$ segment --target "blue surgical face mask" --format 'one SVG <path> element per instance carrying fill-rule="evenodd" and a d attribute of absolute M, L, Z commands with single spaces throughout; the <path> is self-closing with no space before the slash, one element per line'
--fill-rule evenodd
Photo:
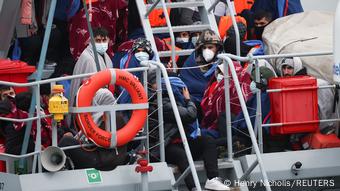
<path fill-rule="evenodd" d="M 253 94 L 256 94 L 259 89 L 256 87 L 256 83 L 253 81 L 252 81 L 249 86 L 250 86 L 250 89 Z"/>
<path fill-rule="evenodd" d="M 199 37 L 197 36 L 193 37 L 191 39 L 192 44 L 195 45 L 196 45 L 196 43 Z"/>
<path fill-rule="evenodd" d="M 108 43 L 106 42 L 107 43 L 103 42 L 105 43 L 95 43 L 96 49 L 98 53 L 102 55 L 107 51 L 108 47 Z"/>
<path fill-rule="evenodd" d="M 149 59 L 149 54 L 145 52 L 138 52 L 134 54 L 136 55 L 135 56 L 137 60 L 141 62 L 142 61 L 150 60 Z"/>

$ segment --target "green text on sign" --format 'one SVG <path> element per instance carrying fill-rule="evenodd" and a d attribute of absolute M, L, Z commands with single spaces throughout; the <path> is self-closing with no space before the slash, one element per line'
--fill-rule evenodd
<path fill-rule="evenodd" d="M 102 179 L 100 171 L 99 171 L 95 169 L 86 169 L 85 172 L 86 172 L 87 180 L 89 184 L 102 183 Z"/>

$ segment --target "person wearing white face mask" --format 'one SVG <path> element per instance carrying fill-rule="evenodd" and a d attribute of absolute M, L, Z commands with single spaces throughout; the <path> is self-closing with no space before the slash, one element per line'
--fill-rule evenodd
<path fill-rule="evenodd" d="M 99 63 L 98 67 L 95 61 L 95 53 L 92 44 L 89 43 L 89 44 L 85 50 L 83 51 L 74 67 L 73 74 L 74 75 L 89 73 L 96 72 L 107 69 L 108 68 L 112 68 L 112 62 L 109 56 L 106 52 L 108 48 L 110 39 L 109 39 L 108 35 L 108 31 L 104 28 L 95 28 L 93 31 L 94 36 L 95 46 L 97 53 Z M 76 94 L 82 82 L 88 78 L 78 78 L 73 80 L 72 80 L 71 84 L 70 93 L 70 105 L 73 105 Z"/>
<path fill-rule="evenodd" d="M 202 54 L 205 61 L 209 63 L 210 62 L 214 59 L 216 52 L 216 46 L 211 44 L 207 44 L 209 45 L 203 45 L 203 49 Z"/>
<path fill-rule="evenodd" d="M 101 55 L 104 55 L 106 52 L 108 48 L 108 42 L 102 42 L 98 43 L 96 42 L 95 44 L 97 52 Z"/>
<path fill-rule="evenodd" d="M 183 32 L 179 34 L 181 35 L 177 37 L 176 38 L 176 43 L 188 43 L 189 41 L 189 36 L 188 32 Z"/>
<path fill-rule="evenodd" d="M 180 77 L 188 87 L 189 91 L 190 91 L 194 101 L 198 107 L 203 97 L 204 91 L 207 87 L 209 81 L 213 75 L 218 62 L 217 57 L 218 54 L 223 52 L 223 48 L 221 40 L 215 32 L 209 29 L 202 31 L 202 32 L 199 38 L 196 43 L 195 47 L 195 51 L 191 54 L 185 62 L 183 67 L 194 67 L 194 69 L 186 70 L 180 70 Z"/>
<path fill-rule="evenodd" d="M 135 55 L 136 59 L 141 62 L 142 61 L 144 61 L 149 60 L 149 56 L 150 57 L 148 53 L 144 52 L 144 50 L 139 50 L 139 52 L 136 52 Z"/>

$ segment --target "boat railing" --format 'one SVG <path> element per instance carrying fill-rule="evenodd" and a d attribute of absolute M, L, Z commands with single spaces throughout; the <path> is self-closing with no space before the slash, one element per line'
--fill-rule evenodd
<path fill-rule="evenodd" d="M 236 86 L 237 93 L 247 126 L 252 143 L 253 151 L 256 155 L 257 159 L 247 170 L 246 168 L 244 175 L 239 179 L 244 181 L 248 176 L 257 165 L 259 165 L 262 173 L 263 178 L 266 180 L 267 178 L 264 167 L 261 160 L 261 155 L 263 152 L 263 144 L 262 127 L 277 126 L 283 125 L 283 123 L 276 123 L 262 124 L 261 115 L 261 94 L 258 90 L 256 94 L 257 103 L 255 124 L 255 128 L 252 126 L 248 112 L 238 79 L 236 74 L 234 65 L 232 60 L 243 62 L 249 62 L 255 66 L 255 81 L 260 81 L 260 74 L 258 63 L 258 59 L 272 59 L 290 57 L 324 56 L 333 55 L 333 52 L 309 52 L 305 53 L 292 53 L 286 54 L 266 55 L 254 56 L 251 54 L 245 57 L 242 57 L 231 54 L 222 54 L 218 55 L 218 58 L 223 59 L 225 66 L 224 77 L 225 81 L 224 82 L 226 87 L 229 87 L 229 79 L 234 80 L 235 88 Z M 227 135 L 228 157 L 231 161 L 233 157 L 232 138 L 232 129 L 230 111 L 230 100 L 229 93 L 228 88 L 225 88 L 225 100 L 229 100 L 229 101 L 226 101 L 226 117 L 227 121 L 226 128 Z M 323 120 L 312 121 L 314 123 L 321 122 L 331 122 L 340 121 L 340 119 L 321 119 Z M 312 87 L 315 88 L 335 88 L 337 85 L 325 85 L 323 86 Z M 267 93 L 273 93 L 282 91 L 286 90 L 278 89 L 267 89 Z M 296 122 L 299 124 L 310 123 L 311 121 L 306 121 L 304 122 Z M 231 77 L 228 76 L 228 69 L 230 69 Z"/>
<path fill-rule="evenodd" d="M 26 118 L 16 119 L 4 117 L 0 117 L 0 120 L 6 121 L 17 122 L 23 122 L 27 123 L 29 122 L 36 121 L 37 127 L 37 134 L 35 142 L 35 151 L 31 153 L 24 154 L 18 155 L 13 155 L 4 153 L 0 153 L 0 160 L 6 161 L 6 171 L 9 173 L 13 172 L 13 161 L 19 159 L 23 159 L 29 157 L 33 157 L 32 173 L 35 173 L 37 160 L 38 160 L 38 171 L 42 172 L 40 157 L 41 152 L 42 154 L 41 145 L 41 119 L 53 117 L 51 114 L 47 115 L 43 115 L 38 112 L 37 111 L 35 116 Z M 113 106 L 94 106 L 81 108 L 73 107 L 69 107 L 69 114 L 83 113 L 94 112 L 103 112 L 110 116 L 114 116 L 116 111 L 130 110 L 139 109 L 143 109 L 148 108 L 148 104 L 116 104 Z M 82 74 L 55 78 L 31 82 L 25 83 L 18 83 L 14 82 L 0 81 L 0 84 L 15 87 L 32 87 L 33 92 L 35 91 L 36 95 L 40 95 L 40 86 L 43 84 L 48 84 L 52 85 L 58 82 L 66 80 L 72 80 L 74 79 L 88 77 L 95 73 L 88 73 L 86 74 Z M 148 67 L 141 67 L 137 68 L 123 69 L 129 72 L 143 72 L 144 78 L 142 83 L 145 89 L 147 89 L 147 73 Z M 52 145 L 57 147 L 57 128 L 56 123 L 52 122 Z M 142 132 L 140 132 L 139 136 L 135 137 L 134 140 L 143 140 L 147 139 L 148 128 L 143 128 Z M 111 121 L 108 121 L 111 131 L 116 131 L 116 124 Z M 36 104 L 36 108 L 40 108 L 40 96 L 37 96 Z M 61 148 L 62 149 L 71 149 L 78 148 L 81 146 L 75 146 L 71 147 Z M 24 168 L 22 162 L 20 162 L 19 168 Z M 25 134 L 25 136 L 30 136 L 30 134 Z M 114 147 L 117 145 L 112 145 L 110 146 Z M 143 143 L 146 144 L 147 140 Z"/>

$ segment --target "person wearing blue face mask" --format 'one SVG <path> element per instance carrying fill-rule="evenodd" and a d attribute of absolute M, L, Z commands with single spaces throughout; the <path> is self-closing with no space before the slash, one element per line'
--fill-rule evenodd
<path fill-rule="evenodd" d="M 83 51 L 74 67 L 73 74 L 74 75 L 89 73 L 96 72 L 107 69 L 108 68 L 112 68 L 112 62 L 109 56 L 106 52 L 108 48 L 110 39 L 109 39 L 108 35 L 108 31 L 104 28 L 95 28 L 93 31 L 94 36 L 95 46 L 97 52 L 99 64 L 99 69 L 96 64 L 95 59 L 95 53 L 93 49 L 92 44 L 89 44 L 85 50 Z M 79 78 L 72 80 L 71 84 L 70 93 L 70 105 L 74 105 L 74 99 L 78 90 L 78 89 L 83 81 L 87 79 L 88 78 Z"/>
<path fill-rule="evenodd" d="M 153 51 L 151 47 L 151 44 L 147 39 L 143 38 L 139 38 L 134 41 L 131 49 L 124 55 L 120 61 L 119 65 L 120 69 L 123 69 L 140 67 L 142 61 L 151 60 L 152 60 L 154 55 Z M 130 101 L 130 97 L 129 95 L 125 90 L 118 101 L 120 103 L 129 103 Z M 136 76 L 141 82 L 143 81 L 143 77 L 142 72 L 132 72 L 132 74 Z"/>
<path fill-rule="evenodd" d="M 198 40 L 201 33 L 200 31 L 193 31 L 195 32 L 191 32 L 190 37 L 191 42 L 195 47 Z"/>

